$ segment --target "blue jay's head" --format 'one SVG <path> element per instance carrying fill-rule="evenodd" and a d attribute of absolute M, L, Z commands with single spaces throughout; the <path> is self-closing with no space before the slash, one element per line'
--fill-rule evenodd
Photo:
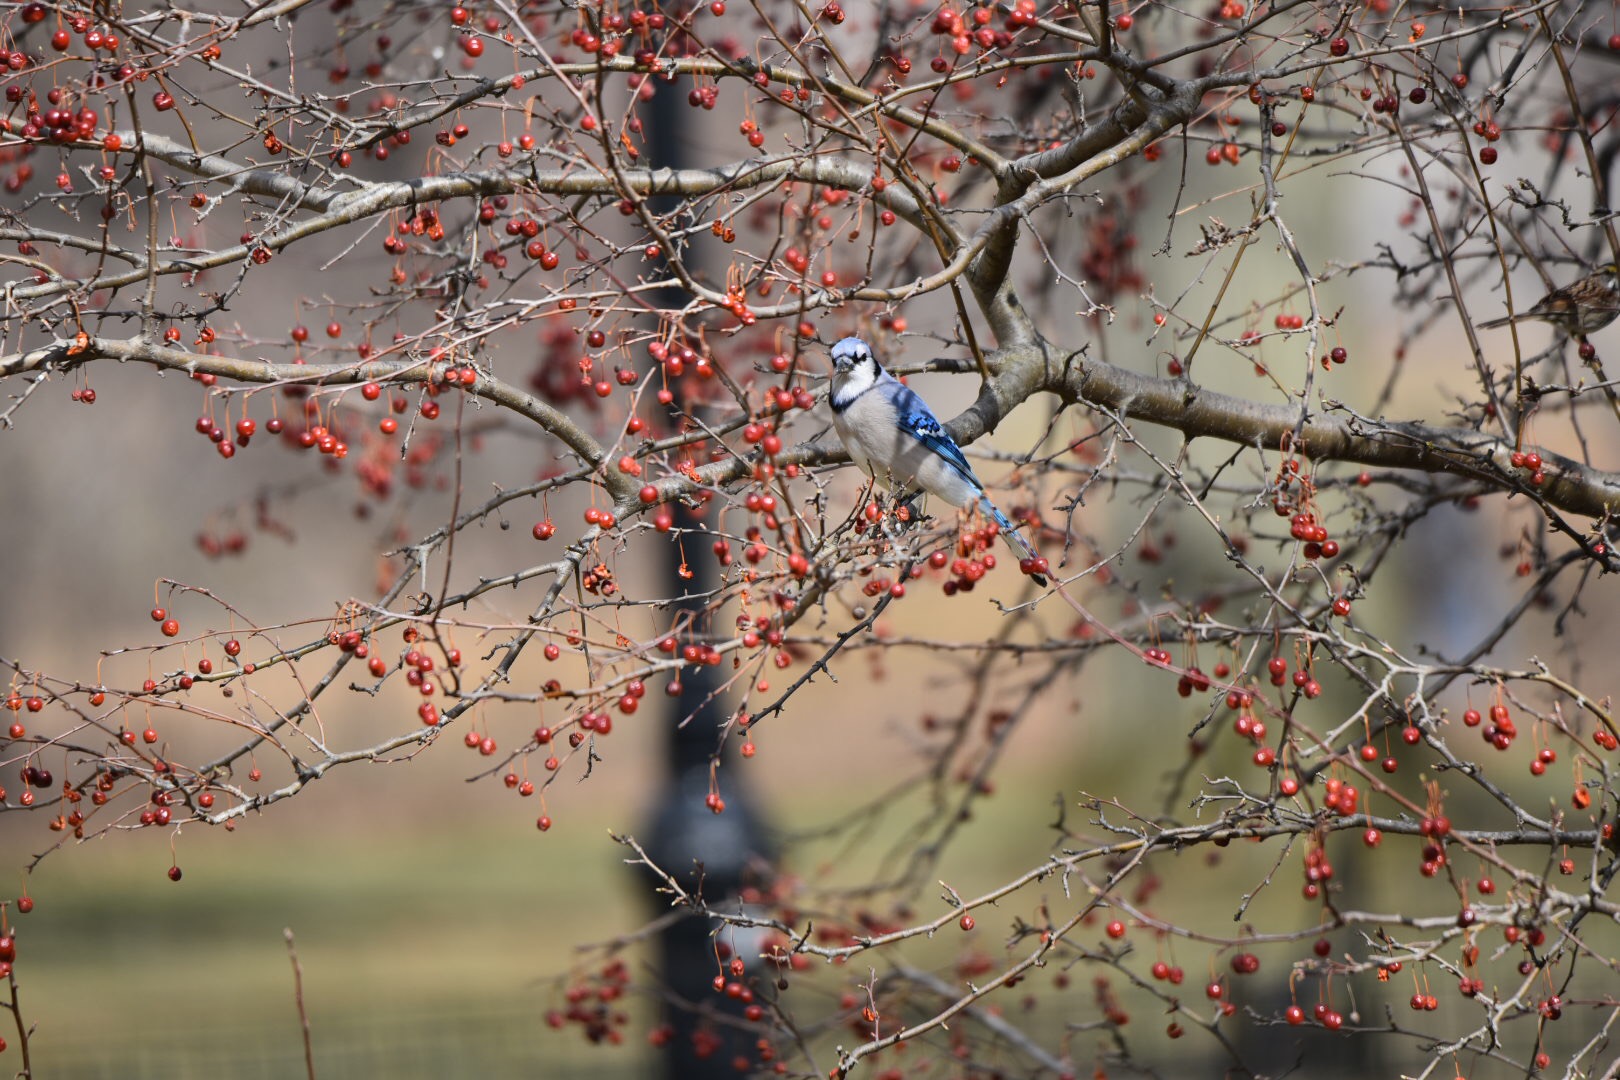
<path fill-rule="evenodd" d="M 862 367 L 876 368 L 876 361 L 871 349 L 864 341 L 857 337 L 847 337 L 840 340 L 832 347 L 831 357 L 837 373 L 847 375 Z"/>

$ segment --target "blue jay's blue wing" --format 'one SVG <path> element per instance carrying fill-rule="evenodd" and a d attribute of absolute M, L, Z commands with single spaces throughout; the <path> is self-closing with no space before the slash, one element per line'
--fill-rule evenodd
<path fill-rule="evenodd" d="M 923 445 L 977 491 L 979 505 L 996 522 L 1003 537 L 1023 556 L 1032 560 L 1040 558 L 1038 553 L 1007 517 L 992 502 L 960 449 L 920 397 L 896 380 L 892 398 L 900 428 Z M 1038 586 L 1045 587 L 1048 579 L 1038 573 L 1031 573 L 1030 577 Z"/>
<path fill-rule="evenodd" d="M 894 394 L 894 403 L 901 428 L 945 462 L 964 479 L 981 490 L 983 486 L 975 475 L 961 450 L 920 397 L 905 384 L 899 384 Z"/>

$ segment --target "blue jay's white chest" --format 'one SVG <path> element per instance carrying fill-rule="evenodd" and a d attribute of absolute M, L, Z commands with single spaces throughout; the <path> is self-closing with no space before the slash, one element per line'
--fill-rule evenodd
<path fill-rule="evenodd" d="M 962 476 L 935 453 L 904 431 L 894 406 L 875 393 L 867 393 L 844 411 L 834 414 L 835 427 L 852 459 L 859 468 L 899 494 L 923 490 L 958 509 L 977 501 L 979 487 Z"/>

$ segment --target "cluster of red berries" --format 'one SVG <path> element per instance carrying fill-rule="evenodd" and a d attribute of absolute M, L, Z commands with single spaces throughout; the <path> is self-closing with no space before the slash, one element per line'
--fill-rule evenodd
<path fill-rule="evenodd" d="M 1482 733 L 1485 741 L 1500 751 L 1506 751 L 1518 734 L 1507 706 L 1499 702 L 1489 706 L 1490 723 L 1483 728 Z M 1478 710 L 1469 708 L 1463 713 L 1463 723 L 1469 727 L 1479 727 L 1483 718 Z"/>
<path fill-rule="evenodd" d="M 996 527 L 992 524 L 966 532 L 958 539 L 955 558 L 950 558 L 947 552 L 941 550 L 930 553 L 929 566 L 936 569 L 948 567 L 949 578 L 942 583 L 942 590 L 946 596 L 972 592 L 978 582 L 997 567 L 998 561 L 996 554 L 989 550 L 989 537 L 996 535 Z"/>
<path fill-rule="evenodd" d="M 167 610 L 161 607 L 154 607 L 149 613 L 152 620 L 160 624 L 160 632 L 167 637 L 176 637 L 180 630 L 180 624 L 178 620 L 170 616 Z"/>
<path fill-rule="evenodd" d="M 482 735 L 475 730 L 469 729 L 464 736 L 464 746 L 470 749 L 477 750 L 483 756 L 492 756 L 498 748 L 496 740 L 490 735 Z"/>
<path fill-rule="evenodd" d="M 906 586 L 902 581 L 892 580 L 882 575 L 873 575 L 864 582 L 861 588 L 863 595 L 872 598 L 880 597 L 886 593 L 895 599 L 902 599 L 906 594 Z M 913 568 L 912 576 L 918 576 L 921 572 L 921 568 Z"/>
<path fill-rule="evenodd" d="M 1202 693 L 1208 691 L 1211 685 L 1211 678 L 1200 670 L 1196 665 L 1191 665 L 1178 678 L 1177 692 L 1179 696 L 1185 698 L 1189 697 L 1195 692 Z"/>
<path fill-rule="evenodd" d="M 33 805 L 34 800 L 33 789 L 45 790 L 50 788 L 54 781 L 53 774 L 45 767 L 28 764 L 22 768 L 20 775 L 24 790 L 19 797 L 20 804 L 25 807 Z"/>
<path fill-rule="evenodd" d="M 1340 545 L 1332 539 L 1325 525 L 1321 523 L 1313 507 L 1315 487 L 1311 477 L 1301 471 L 1298 459 L 1288 458 L 1279 469 L 1276 494 L 1273 499 L 1273 509 L 1278 516 L 1290 518 L 1290 537 L 1305 543 L 1302 553 L 1306 559 L 1335 558 L 1340 552 Z"/>
<path fill-rule="evenodd" d="M 1258 745 L 1252 759 L 1254 764 L 1262 768 L 1270 768 L 1276 761 L 1275 749 L 1262 745 L 1267 732 L 1267 725 L 1252 712 L 1252 694 L 1248 691 L 1228 693 L 1228 705 L 1236 696 L 1238 714 L 1233 725 L 1234 733 Z M 1291 795 L 1297 793 L 1297 785 L 1290 783 L 1291 790 L 1285 790 L 1284 794 Z"/>
<path fill-rule="evenodd" d="M 1354 785 L 1335 778 L 1329 778 L 1325 783 L 1324 806 L 1342 817 L 1352 816 L 1358 811 L 1359 791 Z"/>
<path fill-rule="evenodd" d="M 1292 515 L 1290 522 L 1290 534 L 1293 539 L 1306 542 L 1302 553 L 1304 557 L 1311 560 L 1322 558 L 1336 558 L 1340 551 L 1340 546 L 1336 541 L 1332 540 L 1326 527 L 1316 520 L 1315 515 L 1308 511 L 1301 511 Z"/>
<path fill-rule="evenodd" d="M 1428 840 L 1421 849 L 1420 873 L 1425 877 L 1434 877 L 1446 864 L 1447 859 L 1444 849 L 1444 843 L 1452 828 L 1450 819 L 1441 813 L 1421 818 L 1419 832 Z"/>
<path fill-rule="evenodd" d="M 403 662 L 405 667 L 407 683 L 416 688 L 423 697 L 430 697 L 437 693 L 438 687 L 430 675 L 435 669 L 435 659 L 428 653 L 413 648 L 404 655 Z M 375 672 L 377 666 L 382 666 L 380 657 L 376 657 L 371 669 Z M 458 652 L 451 664 L 454 667 L 459 660 Z"/>
<path fill-rule="evenodd" d="M 623 1041 L 622 1029 L 630 1023 L 628 1014 L 612 1006 L 623 997 L 630 982 L 630 972 L 622 960 L 612 960 L 597 973 L 587 976 L 567 988 L 565 995 L 567 1008 L 548 1010 L 545 1019 L 548 1027 L 558 1031 L 570 1024 L 578 1025 L 588 1042 L 595 1044 L 606 1042 L 615 1046 Z"/>
<path fill-rule="evenodd" d="M 1510 454 L 1510 464 L 1513 468 L 1523 470 L 1529 473 L 1528 482 L 1533 486 L 1541 486 L 1545 481 L 1545 474 L 1543 470 L 1543 461 L 1539 453 L 1532 451 L 1524 452 L 1516 450 Z"/>
<path fill-rule="evenodd" d="M 669 654 L 679 654 L 685 663 L 691 665 L 718 666 L 722 660 L 722 655 L 715 646 L 707 642 L 691 642 L 680 646 L 673 635 L 667 635 L 658 642 L 659 651 Z"/>
<path fill-rule="evenodd" d="M 746 975 L 746 964 L 740 956 L 730 955 L 731 949 L 723 944 L 718 951 L 725 965 L 723 970 L 715 975 L 712 981 L 712 987 L 715 992 L 747 1005 L 754 1003 L 755 995 L 753 989 L 743 980 Z M 757 1019 L 762 1012 L 753 1017 Z"/>
<path fill-rule="evenodd" d="M 6 698 L 5 707 L 12 712 L 17 712 L 25 708 L 32 713 L 40 712 L 44 706 L 44 700 L 36 694 L 30 696 L 25 699 L 14 690 Z M 11 738 L 15 739 L 24 737 L 25 731 L 20 723 L 13 723 Z"/>
<path fill-rule="evenodd" d="M 349 451 L 349 445 L 336 431 L 326 425 L 315 424 L 287 437 L 289 442 L 304 450 L 315 449 L 322 455 L 331 457 L 334 461 L 347 458 Z M 272 419 L 267 425 L 267 429 L 275 433 L 285 430 L 279 419 Z M 427 406 L 434 403 L 426 401 L 423 408 L 424 418 L 427 413 Z M 437 414 L 437 405 L 433 411 Z"/>
<path fill-rule="evenodd" d="M 239 420 L 235 426 L 235 443 L 231 442 L 231 432 L 223 425 L 217 424 L 212 417 L 205 415 L 198 418 L 195 424 L 195 430 L 215 444 L 221 456 L 228 459 L 234 456 L 237 446 L 246 447 L 257 428 L 257 423 L 250 418 L 245 417 Z"/>
<path fill-rule="evenodd" d="M 1173 966 L 1161 960 L 1155 962 L 1150 970 L 1153 979 L 1157 981 L 1167 981 L 1174 985 L 1181 985 L 1184 979 L 1184 970 L 1179 966 Z"/>
<path fill-rule="evenodd" d="M 94 139 L 99 117 L 97 111 L 82 105 L 77 111 L 63 107 L 48 107 L 42 111 L 37 100 L 31 98 L 22 126 L 13 128 L 23 139 L 48 141 L 59 144 Z M 7 100 L 22 101 L 21 87 L 14 84 L 7 88 Z M 57 100 L 58 91 L 52 90 L 51 97 Z M 71 192 L 71 182 L 62 190 Z M 65 36 L 65 31 L 57 32 Z"/>
<path fill-rule="evenodd" d="M 930 32 L 936 35 L 949 37 L 952 51 L 960 56 L 968 54 L 976 43 L 982 49 L 1007 49 L 1012 45 L 1014 33 L 1038 22 L 1038 7 L 1034 0 L 1018 0 L 1005 19 L 1003 30 L 996 30 L 989 25 L 994 16 L 993 9 L 976 5 L 968 17 L 948 6 L 941 7 L 932 21 Z M 934 71 L 942 73 L 949 69 L 949 62 L 939 56 L 933 63 Z"/>
<path fill-rule="evenodd" d="M 200 532 L 197 536 L 195 542 L 198 549 L 204 556 L 210 559 L 218 558 L 224 555 L 241 555 L 248 545 L 248 535 L 241 531 L 234 529 L 222 535 L 210 532 Z"/>
<path fill-rule="evenodd" d="M 773 421 L 747 423 L 740 432 L 746 444 L 759 447 L 767 457 L 776 457 L 784 446 Z M 808 409 L 815 404 L 809 392 L 801 387 L 797 392 L 773 391 L 772 400 L 783 413 L 792 408 Z M 785 392 L 786 398 L 781 397 Z"/>
<path fill-rule="evenodd" d="M 139 824 L 143 826 L 167 826 L 172 819 L 172 796 L 168 790 L 154 790 L 149 797 L 150 806 L 144 808 L 138 816 Z"/>
<path fill-rule="evenodd" d="M 946 596 L 972 592 L 976 585 L 998 565 L 999 560 L 991 549 L 1000 529 L 994 522 L 987 522 L 975 528 L 964 529 L 958 536 L 953 553 L 942 549 L 930 553 L 927 562 L 928 569 L 948 571 L 949 577 L 942 584 L 942 590 Z M 1044 558 L 1032 560 L 1027 558 L 1020 561 L 1020 571 L 1026 574 L 1041 573 L 1049 568 Z M 880 515 L 875 502 L 865 508 L 865 521 L 856 521 L 856 533 L 863 533 L 869 523 L 876 522 Z M 903 584 L 897 583 L 891 588 L 899 588 L 903 596 Z"/>
<path fill-rule="evenodd" d="M 689 368 L 702 379 L 712 378 L 715 374 L 712 357 L 685 344 L 672 345 L 656 338 L 648 344 L 647 350 L 652 359 L 662 365 L 665 375 L 672 379 L 682 377 Z M 660 394 L 660 403 L 667 405 L 674 401 L 672 391 L 667 400 Z"/>
<path fill-rule="evenodd" d="M 1307 666 L 1294 669 L 1291 678 L 1292 685 L 1305 697 L 1313 700 L 1322 694 L 1322 686 L 1312 675 Z M 1273 657 L 1268 662 L 1268 676 L 1273 686 L 1283 686 L 1287 675 L 1287 661 L 1281 657 Z M 1334 601 L 1336 611 L 1338 601 Z"/>
<path fill-rule="evenodd" d="M 596 563 L 583 575 L 581 583 L 585 591 L 593 595 L 612 597 L 618 590 L 612 571 L 606 564 Z"/>
<path fill-rule="evenodd" d="M 517 773 L 509 771 L 503 778 L 503 783 L 508 789 L 517 791 L 521 798 L 533 796 L 535 789 L 534 783 L 526 778 L 520 778 Z"/>
<path fill-rule="evenodd" d="M 1048 559 L 1042 556 L 1020 558 L 1019 567 L 1021 573 L 1026 576 L 1047 576 L 1050 572 L 1050 564 Z"/>
<path fill-rule="evenodd" d="M 1093 980 L 1094 998 L 1097 1010 L 1108 1024 L 1122 1028 L 1130 1022 L 1130 1016 L 1113 990 L 1110 982 L 1106 977 L 1098 976 Z"/>
<path fill-rule="evenodd" d="M 1324 1002 L 1320 1002 L 1314 1007 L 1313 1015 L 1317 1023 L 1329 1031 L 1337 1031 L 1343 1024 L 1343 1015 Z M 1305 1017 L 1304 1010 L 1294 1004 L 1285 1011 L 1285 1021 L 1294 1027 L 1304 1023 Z"/>
<path fill-rule="evenodd" d="M 1313 844 L 1307 852 L 1303 867 L 1304 883 L 1301 894 L 1306 900 L 1313 901 L 1319 899 L 1326 884 L 1334 876 L 1334 868 L 1328 859 L 1324 848 L 1318 844 Z"/>

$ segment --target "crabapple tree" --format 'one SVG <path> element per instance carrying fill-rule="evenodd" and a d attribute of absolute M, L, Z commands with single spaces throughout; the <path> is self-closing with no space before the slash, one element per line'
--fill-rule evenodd
<path fill-rule="evenodd" d="M 890 799 L 917 811 L 879 870 L 765 876 L 737 903 L 619 837 L 668 903 L 729 925 L 713 971 L 716 995 L 746 1002 L 741 1070 L 792 1075 L 1139 1075 L 1196 1059 L 1235 1076 L 1307 1070 L 1430 1077 L 1597 1074 L 1615 1057 L 1617 734 L 1606 653 L 1620 410 L 1603 343 L 1528 320 L 1477 329 L 1620 256 L 1610 207 L 1620 46 L 1612 5 L 1206 0 L 1187 5 L 1056 0 L 573 0 L 279 0 L 253 5 L 28 0 L 2 9 L 0 440 L 53 453 L 122 454 L 103 418 L 137 399 L 160 485 L 225 476 L 168 575 L 116 599 L 151 616 L 133 640 L 99 640 L 89 615 L 73 657 L 39 656 L 16 624 L 4 626 L 0 817 L 30 873 L 83 838 L 233 826 L 377 761 L 459 753 L 543 832 L 568 813 L 572 780 L 614 767 L 598 750 L 687 720 L 655 709 L 693 670 L 715 668 L 723 694 L 706 805 L 716 814 L 783 727 L 829 722 L 805 704 L 830 687 L 851 719 L 902 730 L 838 736 L 896 761 L 901 787 L 809 830 L 856 837 Z M 926 391 L 1000 504 L 1043 554 L 1019 565 L 981 517 L 901 504 L 851 477 L 825 407 L 828 344 L 849 333 Z M 998 881 L 957 887 L 938 869 L 971 835 L 1017 748 L 1056 721 L 1112 767 L 1077 771 L 1034 855 Z M 291 588 L 331 554 L 298 534 L 312 523 L 378 568 L 288 611 L 241 602 L 226 585 L 231 559 Z M 622 1039 L 627 937 L 574 977 L 555 1027 Z M 0 968 L 25 963 L 10 929 L 33 904 L 9 902 Z M 360 701 L 381 728 L 327 721 Z M 951 685 L 950 709 L 923 708 L 924 687 Z"/>

